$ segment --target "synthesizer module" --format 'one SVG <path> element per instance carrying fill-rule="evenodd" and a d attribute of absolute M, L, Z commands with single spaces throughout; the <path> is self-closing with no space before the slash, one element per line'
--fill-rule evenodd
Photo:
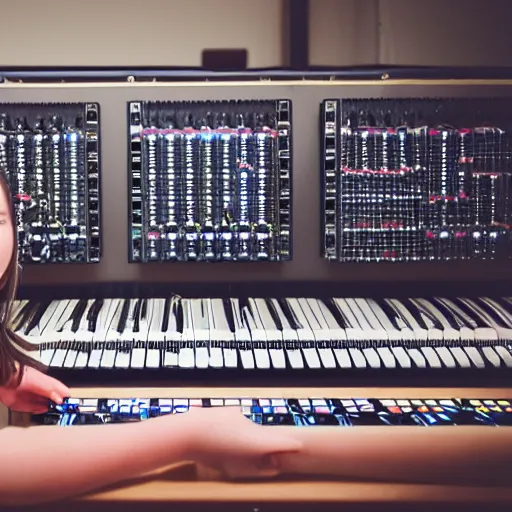
<path fill-rule="evenodd" d="M 166 261 L 268 261 L 275 262 L 291 260 L 291 102 L 286 100 L 272 101 L 178 102 L 133 102 L 129 104 L 130 154 L 129 188 L 131 197 L 130 214 L 130 262 Z"/>
<path fill-rule="evenodd" d="M 0 104 L 0 169 L 4 172 L 11 189 L 15 206 L 20 263 L 97 263 L 100 259 L 100 198 L 99 105 L 92 103 L 75 103 L 71 104 Z"/>

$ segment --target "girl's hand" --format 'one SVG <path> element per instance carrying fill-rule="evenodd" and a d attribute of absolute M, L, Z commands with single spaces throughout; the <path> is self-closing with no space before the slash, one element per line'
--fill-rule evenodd
<path fill-rule="evenodd" d="M 190 443 L 188 450 L 193 460 L 202 465 L 217 471 L 224 477 L 229 479 L 242 478 L 264 478 L 277 476 L 280 471 L 277 455 L 287 453 L 299 452 L 302 447 L 301 443 L 284 435 L 276 433 L 276 429 L 268 429 L 245 418 L 238 407 L 223 407 L 201 408 L 192 407 L 186 414 Z"/>
<path fill-rule="evenodd" d="M 14 411 L 38 414 L 45 413 L 48 409 L 48 400 L 51 400 L 58 404 L 62 403 L 63 399 L 70 396 L 70 390 L 63 384 L 57 380 L 44 374 L 36 369 L 28 366 L 24 368 L 24 373 L 20 385 L 17 386 L 19 375 L 15 374 L 8 385 L 4 387 L 0 387 L 0 401 L 6 406 Z"/>

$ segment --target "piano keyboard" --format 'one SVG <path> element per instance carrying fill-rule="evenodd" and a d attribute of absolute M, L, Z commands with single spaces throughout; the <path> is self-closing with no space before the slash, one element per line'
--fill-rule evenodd
<path fill-rule="evenodd" d="M 108 375 L 128 370 L 142 374 L 141 370 L 177 369 L 188 370 L 310 370 L 318 376 L 331 369 L 337 377 L 350 370 L 406 370 L 507 369 L 512 367 L 512 298 L 464 298 L 400 299 L 306 298 L 190 299 L 173 296 L 169 298 L 143 299 L 138 298 L 82 299 L 58 300 L 41 303 L 23 300 L 15 302 L 13 327 L 16 332 L 40 347 L 40 359 L 54 371 L 66 371 L 68 378 L 84 372 L 106 370 Z"/>
<path fill-rule="evenodd" d="M 63 405 L 51 404 L 49 411 L 43 415 L 34 416 L 32 420 L 35 424 L 56 424 L 64 426 L 111 423 L 120 423 L 143 420 L 168 414 L 183 413 L 194 407 L 240 406 L 243 414 L 254 422 L 263 425 L 284 425 L 305 427 L 316 426 L 401 425 L 433 426 L 456 425 L 512 426 L 512 400 L 429 399 L 395 399 L 281 398 L 201 398 L 104 399 L 68 398 Z"/>

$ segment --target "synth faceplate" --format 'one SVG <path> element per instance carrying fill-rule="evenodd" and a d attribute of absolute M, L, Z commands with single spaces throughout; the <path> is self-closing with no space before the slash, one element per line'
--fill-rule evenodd
<path fill-rule="evenodd" d="M 285 261 L 291 259 L 291 103 L 287 100 L 269 101 L 175 102 L 133 102 L 129 104 L 130 169 L 129 176 L 130 200 L 130 262 L 175 261 Z"/>
<path fill-rule="evenodd" d="M 281 398 L 180 398 L 126 399 L 68 398 L 63 405 L 51 404 L 48 413 L 33 417 L 33 424 L 55 424 L 66 426 L 111 423 L 120 423 L 144 420 L 162 415 L 182 413 L 188 411 L 190 407 L 238 406 L 246 417 L 260 425 L 283 425 L 303 427 L 324 426 L 356 426 L 360 425 L 389 426 L 447 426 L 466 425 L 489 426 L 512 426 L 512 400 L 470 399 L 413 399 Z"/>
<path fill-rule="evenodd" d="M 347 99 L 325 100 L 322 104 L 323 175 L 323 256 L 331 261 L 352 262 L 390 261 L 395 262 L 505 259 L 512 257 L 512 170 L 510 157 L 512 128 L 509 113 L 512 102 L 510 98 L 477 98 Z"/>
<path fill-rule="evenodd" d="M 100 214 L 100 130 L 99 105 L 95 103 L 28 104 L 0 104 L 0 168 L 5 170 L 15 204 L 19 247 L 19 258 L 22 263 L 98 263 L 101 255 Z"/>

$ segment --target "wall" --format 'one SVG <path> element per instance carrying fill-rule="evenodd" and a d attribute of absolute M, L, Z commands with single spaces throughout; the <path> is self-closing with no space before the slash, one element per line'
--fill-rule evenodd
<path fill-rule="evenodd" d="M 401 65 L 455 65 L 495 66 L 512 64 L 510 49 L 512 42 L 512 32 L 510 28 L 510 0 L 432 0 L 425 2 L 413 2 L 406 0 L 380 0 L 381 37 L 380 62 Z"/>
<path fill-rule="evenodd" d="M 8 409 L 0 403 L 0 429 L 3 428 L 8 425 L 9 419 Z"/>
<path fill-rule="evenodd" d="M 310 18 L 309 22 L 310 38 L 310 46 L 309 57 L 311 65 L 334 66 L 345 66 L 358 65 L 378 62 L 378 0 L 315 0 L 311 0 L 310 5 Z"/>
<path fill-rule="evenodd" d="M 426 2 L 413 2 L 405 0 L 312 0 L 310 22 L 310 62 L 314 65 L 344 66 L 379 63 L 401 65 L 471 65 L 475 66 L 496 65 L 511 65 L 512 32 L 510 28 L 510 0 L 493 0 L 485 2 L 478 0 L 430 0 Z"/>
<path fill-rule="evenodd" d="M 240 47 L 249 49 L 249 67 L 282 66 L 282 2 L 278 0 L 145 0 L 143 4 L 137 0 L 90 0 L 77 12 L 75 5 L 63 0 L 49 0 L 43 4 L 39 0 L 7 1 L 2 2 L 0 21 L 0 65 L 39 66 L 96 65 L 200 66 L 201 52 L 204 47 Z M 342 66 L 382 63 L 390 64 L 449 65 L 504 65 L 512 63 L 508 50 L 512 42 L 512 33 L 509 29 L 509 0 L 431 0 L 427 2 L 413 2 L 405 0 L 310 0 L 310 62 L 315 65 Z M 56 19 L 60 19 L 58 29 L 54 28 Z"/>
<path fill-rule="evenodd" d="M 220 0 L 214 1 L 190 0 L 92 0 L 79 4 L 63 0 L 25 0 L 21 1 L 3 0 L 0 17 L 0 66 L 125 66 L 136 65 L 159 66 L 200 66 L 202 48 L 248 48 L 248 67 L 280 66 L 282 62 L 282 2 L 278 0 Z"/>

